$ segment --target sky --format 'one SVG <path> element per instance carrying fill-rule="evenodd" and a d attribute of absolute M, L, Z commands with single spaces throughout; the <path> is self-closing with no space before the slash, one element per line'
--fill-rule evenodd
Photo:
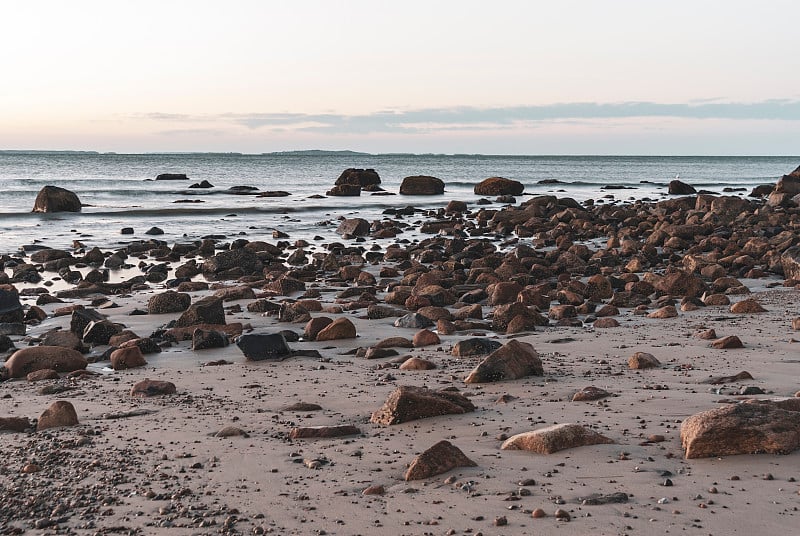
<path fill-rule="evenodd" d="M 693 154 L 800 155 L 800 58 L 796 22 L 800 17 L 800 1 L 635 0 L 483 1 L 273 1 L 137 0 L 4 2 L 0 29 L 0 149 L 85 150 L 124 152 L 262 152 L 313 149 L 430 153 L 535 154 Z"/>

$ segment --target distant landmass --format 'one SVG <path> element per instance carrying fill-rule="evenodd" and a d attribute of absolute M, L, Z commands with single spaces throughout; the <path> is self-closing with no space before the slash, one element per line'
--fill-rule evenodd
<path fill-rule="evenodd" d="M 281 151 L 277 152 L 263 153 L 264 155 L 275 156 L 374 156 L 370 153 L 360 152 L 348 150 L 340 150 L 336 151 L 326 150 L 297 150 L 295 151 Z"/>

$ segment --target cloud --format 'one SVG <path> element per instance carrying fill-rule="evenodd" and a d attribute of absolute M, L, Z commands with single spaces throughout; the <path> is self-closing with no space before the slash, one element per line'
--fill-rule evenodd
<path fill-rule="evenodd" d="M 414 133 L 441 131 L 469 131 L 510 130 L 535 127 L 543 123 L 569 121 L 587 121 L 642 118 L 663 118 L 800 121 L 800 100 L 775 99 L 749 103 L 721 102 L 718 98 L 684 103 L 660 103 L 641 101 L 610 103 L 585 102 L 486 108 L 462 106 L 411 110 L 385 110 L 372 113 L 351 115 L 330 113 L 315 114 L 297 113 L 232 113 L 200 115 L 157 113 L 144 114 L 139 116 L 158 122 L 183 123 L 220 123 L 242 127 L 253 130 L 298 131 L 333 134 Z"/>

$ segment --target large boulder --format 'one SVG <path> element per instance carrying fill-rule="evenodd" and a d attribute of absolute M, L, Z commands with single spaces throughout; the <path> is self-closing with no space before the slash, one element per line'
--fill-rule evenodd
<path fill-rule="evenodd" d="M 437 443 L 416 457 L 409 466 L 404 476 L 405 481 L 419 480 L 424 479 L 444 473 L 458 467 L 474 467 L 478 465 L 466 456 L 461 450 L 447 441 L 444 440 Z"/>
<path fill-rule="evenodd" d="M 774 453 L 786 454 L 800 447 L 800 397 L 781 401 L 769 401 L 753 400 L 742 403 L 728 405 L 703 412 L 688 417 L 681 426 L 680 436 L 686 459 L 744 454 L 767 453 Z"/>
<path fill-rule="evenodd" d="M 75 426 L 79 424 L 77 414 L 73 405 L 67 401 L 56 401 L 51 404 L 40 416 L 37 423 L 37 431 L 53 428 Z"/>
<path fill-rule="evenodd" d="M 461 414 L 474 411 L 475 407 L 470 400 L 457 392 L 442 390 L 433 390 L 422 387 L 408 386 L 400 386 L 391 393 L 382 407 L 371 415 L 370 421 L 376 424 L 391 425 L 403 423 L 419 419 L 449 414 Z"/>
<path fill-rule="evenodd" d="M 336 231 L 339 235 L 346 236 L 363 236 L 369 234 L 370 230 L 370 225 L 368 221 L 362 218 L 351 218 L 342 220 Z"/>
<path fill-rule="evenodd" d="M 498 177 L 490 177 L 475 185 L 474 192 L 477 195 L 488 196 L 513 195 L 521 195 L 524 190 L 524 185 L 520 182 L 515 180 Z"/>
<path fill-rule="evenodd" d="M 785 278 L 787 279 L 800 280 L 800 246 L 793 246 L 784 251 L 780 258 Z M 2 296 L 1 291 L 0 292 L 0 296 Z"/>
<path fill-rule="evenodd" d="M 257 254 L 250 249 L 246 248 L 238 248 L 234 249 L 222 251 L 204 261 L 202 267 L 203 273 L 212 273 L 217 274 L 235 268 L 239 268 L 246 274 L 250 274 L 261 271 L 263 266 Z"/>
<path fill-rule="evenodd" d="M 134 345 L 134 346 L 125 347 L 114 350 L 110 356 L 110 360 L 113 370 L 123 370 L 146 366 L 147 363 L 139 347 Z"/>
<path fill-rule="evenodd" d="M 452 347 L 452 355 L 456 357 L 468 357 L 489 354 L 502 347 L 502 343 L 496 340 L 487 338 L 472 338 L 459 341 Z"/>
<path fill-rule="evenodd" d="M 86 368 L 88 361 L 80 352 L 72 349 L 56 346 L 35 346 L 21 349 L 15 352 L 4 364 L 0 371 L 0 375 L 4 378 L 21 378 L 36 370 L 51 369 L 60 372 L 70 372 Z"/>
<path fill-rule="evenodd" d="M 561 450 L 596 444 L 610 444 L 614 441 L 592 430 L 577 424 L 566 423 L 553 425 L 548 427 L 515 435 L 506 440 L 501 446 L 501 450 L 523 450 L 543 454 L 550 454 Z"/>
<path fill-rule="evenodd" d="M 400 188 L 400 194 L 405 195 L 439 195 L 444 193 L 445 183 L 440 179 L 429 176 L 410 176 L 403 179 Z"/>
<path fill-rule="evenodd" d="M 292 352 L 287 343 L 284 337 L 281 333 L 273 333 L 269 334 L 247 334 L 239 337 L 236 344 L 248 361 L 275 360 L 281 360 L 290 356 Z"/>
<path fill-rule="evenodd" d="M 45 213 L 58 212 L 81 212 L 82 204 L 77 195 L 69 190 L 55 186 L 48 185 L 43 187 L 39 192 L 36 198 L 32 212 L 41 212 Z"/>
<path fill-rule="evenodd" d="M 158 314 L 179 313 L 187 310 L 191 304 L 191 297 L 189 294 L 176 292 L 172 290 L 166 290 L 168 291 L 152 296 L 148 302 L 148 314 Z"/>
<path fill-rule="evenodd" d="M 706 284 L 696 275 L 680 270 L 676 270 L 665 275 L 662 279 L 655 283 L 655 288 L 664 294 L 669 295 L 676 296 L 697 297 L 702 295 L 707 289 Z"/>
<path fill-rule="evenodd" d="M 516 379 L 528 376 L 543 376 L 543 366 L 538 354 L 531 344 L 512 339 L 506 344 L 493 352 L 474 368 L 465 380 L 466 383 L 482 383 Z"/>
<path fill-rule="evenodd" d="M 352 184 L 342 184 L 340 185 L 336 185 L 326 192 L 326 196 L 334 196 L 355 197 L 361 195 L 361 186 Z"/>
<path fill-rule="evenodd" d="M 175 327 L 185 327 L 203 324 L 226 324 L 225 315 L 221 299 L 213 296 L 208 296 L 192 304 L 178 319 L 175 324 Z"/>
<path fill-rule="evenodd" d="M 363 188 L 363 187 L 374 186 L 380 184 L 381 180 L 377 172 L 373 169 L 365 169 L 349 168 L 344 170 L 334 184 L 338 186 L 343 185 L 356 185 Z"/>
<path fill-rule="evenodd" d="M 675 179 L 670 182 L 668 186 L 668 193 L 672 195 L 691 195 L 696 193 L 696 189 L 694 187 L 679 180 Z"/>
<path fill-rule="evenodd" d="M 356 338 L 357 334 L 355 325 L 348 318 L 340 317 L 333 321 L 318 332 L 315 339 L 317 341 L 328 341 L 344 339 L 351 339 Z"/>
<path fill-rule="evenodd" d="M 6 284 L 5 288 L 0 288 L 0 323 L 19 323 L 23 321 L 24 317 L 24 313 L 23 308 L 19 300 L 19 295 L 17 290 L 12 286 Z"/>

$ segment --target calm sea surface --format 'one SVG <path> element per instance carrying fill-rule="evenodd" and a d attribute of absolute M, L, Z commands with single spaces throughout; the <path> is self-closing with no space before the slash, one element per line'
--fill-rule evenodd
<path fill-rule="evenodd" d="M 421 208 L 441 208 L 452 198 L 474 203 L 473 185 L 489 176 L 502 176 L 523 182 L 526 194 L 554 194 L 582 200 L 604 198 L 605 202 L 623 202 L 641 198 L 660 199 L 666 194 L 666 184 L 676 176 L 697 188 L 723 193 L 723 189 L 740 189 L 727 195 L 746 195 L 756 185 L 770 183 L 799 166 L 800 157 L 492 156 L 474 155 L 323 155 L 291 154 L 248 155 L 232 154 L 116 154 L 20 152 L 0 152 L 0 253 L 13 253 L 22 245 L 38 243 L 64 248 L 77 239 L 89 246 L 111 247 L 147 237 L 144 232 L 155 225 L 166 233 L 156 238 L 170 242 L 188 242 L 209 234 L 272 240 L 273 229 L 285 232 L 293 239 L 321 236 L 326 240 L 339 239 L 334 233 L 339 216 L 378 219 L 385 208 L 411 205 Z M 402 179 L 410 175 L 433 175 L 447 183 L 444 197 L 378 196 L 311 198 L 326 192 L 344 169 L 351 167 L 376 169 L 386 191 L 397 193 Z M 31 214 L 37 192 L 48 183 L 75 191 L 86 206 L 80 214 Z M 262 190 L 286 190 L 290 197 L 272 198 L 227 193 L 232 186 L 252 186 Z M 190 181 L 152 181 L 160 173 L 186 173 Z M 190 184 L 206 180 L 215 185 L 212 189 L 189 189 Z M 134 236 L 119 235 L 122 227 L 134 227 Z M 544 180 L 559 180 L 559 184 L 540 184 Z"/>

